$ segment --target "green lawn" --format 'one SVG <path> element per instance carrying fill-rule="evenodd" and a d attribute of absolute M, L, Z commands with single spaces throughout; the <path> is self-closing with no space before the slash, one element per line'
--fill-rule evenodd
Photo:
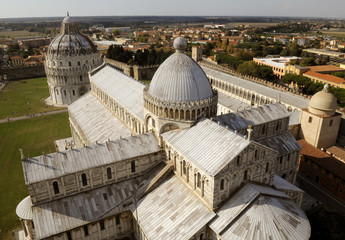
<path fill-rule="evenodd" d="M 5 123 L 0 124 L 0 239 L 9 239 L 11 231 L 20 225 L 20 223 L 15 212 L 16 207 L 19 202 L 28 195 L 27 188 L 24 184 L 23 174 L 19 150 L 20 147 L 24 149 L 24 155 L 34 156 L 41 155 L 43 151 L 46 153 L 55 152 L 55 147 L 53 141 L 62 138 L 70 137 L 70 133 L 68 117 L 67 113 L 54 114 L 56 115 L 45 116 L 24 120 Z"/>
<path fill-rule="evenodd" d="M 149 85 L 151 82 L 151 80 L 139 80 L 144 84 Z"/>
<path fill-rule="evenodd" d="M 38 113 L 46 111 L 50 111 L 60 109 L 62 108 L 47 106 L 45 105 L 44 101 L 49 95 L 48 85 L 46 78 L 35 78 L 23 80 L 10 82 L 0 93 L 0 119 L 11 117 L 20 116 L 28 114 Z"/>

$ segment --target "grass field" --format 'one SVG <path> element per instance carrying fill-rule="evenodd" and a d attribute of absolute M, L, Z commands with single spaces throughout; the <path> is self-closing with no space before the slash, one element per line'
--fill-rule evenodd
<path fill-rule="evenodd" d="M 33 36 L 43 36 L 43 34 L 35 32 L 31 32 L 24 30 L 22 31 L 0 31 L 0 37 L 2 36 L 6 38 L 8 37 L 12 38 L 16 37 Z"/>
<path fill-rule="evenodd" d="M 33 79 L 29 79 L 17 81 L 10 82 L 0 93 L 0 119 L 19 116 L 47 111 L 51 111 L 56 110 L 62 108 L 53 107 L 45 105 L 44 101 L 49 95 L 48 87 L 46 78 L 35 78 Z"/>
<path fill-rule="evenodd" d="M 340 39 L 345 39 L 345 32 L 343 31 L 344 32 L 338 31 L 340 32 L 332 31 L 325 31 L 321 30 L 320 33 L 321 31 L 323 35 L 326 35 L 333 36 Z M 316 31 L 311 31 L 310 33 L 314 34 L 318 33 Z"/>
<path fill-rule="evenodd" d="M 24 148 L 24 155 L 36 156 L 41 155 L 43 151 L 46 153 L 55 152 L 55 147 L 53 141 L 62 138 L 70 137 L 68 117 L 67 113 L 53 115 L 40 117 L 0 124 L 0 211 L 0 239 L 8 239 L 11 235 L 11 231 L 21 225 L 15 212 L 16 206 L 22 199 L 28 195 L 27 188 L 24 184 L 23 172 L 20 157 L 19 148 Z"/>
<path fill-rule="evenodd" d="M 246 22 L 233 22 L 225 24 L 232 27 L 243 25 L 243 26 L 248 25 L 250 27 L 260 27 L 262 28 L 274 26 L 278 25 L 280 23 L 267 23 L 263 22 L 263 23 L 258 22 L 260 23 L 254 22 L 256 23 Z"/>

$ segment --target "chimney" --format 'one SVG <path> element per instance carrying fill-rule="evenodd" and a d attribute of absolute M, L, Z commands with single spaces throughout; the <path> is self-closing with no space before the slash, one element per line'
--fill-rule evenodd
<path fill-rule="evenodd" d="M 253 132 L 252 125 L 248 125 L 247 131 L 248 133 L 248 140 L 251 141 L 252 140 L 252 136 Z"/>

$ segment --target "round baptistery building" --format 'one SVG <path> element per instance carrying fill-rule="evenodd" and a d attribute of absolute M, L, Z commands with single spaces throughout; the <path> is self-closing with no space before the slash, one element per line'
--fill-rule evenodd
<path fill-rule="evenodd" d="M 144 89 L 144 105 L 146 128 L 154 130 L 160 134 L 170 130 L 187 128 L 194 124 L 201 117 L 216 117 L 218 95 L 216 90 L 213 90 L 206 75 L 199 65 L 193 59 L 186 55 L 185 50 L 187 46 L 186 40 L 182 37 L 177 37 L 174 42 L 174 47 L 176 52 L 163 62 L 156 72 L 151 82 L 150 86 Z"/>
<path fill-rule="evenodd" d="M 80 33 L 78 26 L 68 14 L 67 15 L 62 22 L 60 34 L 53 39 L 47 51 L 45 63 L 45 67 L 52 105 L 66 105 L 70 104 L 76 100 L 81 96 L 90 90 L 90 84 L 88 72 L 102 64 L 102 60 L 96 47 L 88 37 Z"/>

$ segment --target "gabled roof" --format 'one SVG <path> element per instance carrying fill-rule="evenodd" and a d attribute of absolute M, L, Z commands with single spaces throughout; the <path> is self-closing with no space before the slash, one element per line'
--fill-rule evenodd
<path fill-rule="evenodd" d="M 77 125 L 73 127 L 81 130 L 83 135 L 87 138 L 90 144 L 96 143 L 96 141 L 103 142 L 109 139 L 115 140 L 121 137 L 127 137 L 131 136 L 131 130 L 129 129 L 106 108 L 102 102 L 98 99 L 90 92 L 89 92 L 68 106 L 68 109 L 71 123 Z"/>
<path fill-rule="evenodd" d="M 302 210 L 285 194 L 268 186 L 259 185 L 257 184 L 247 183 L 232 197 L 221 207 L 217 213 L 218 217 L 215 218 L 209 225 L 212 230 L 223 239 L 273 239 L 277 240 L 294 239 L 309 239 L 311 230 L 308 219 Z"/>
<path fill-rule="evenodd" d="M 132 197 L 136 192 L 139 187 L 144 187 L 151 183 L 152 178 L 165 166 L 162 162 L 139 178 L 133 178 L 96 188 L 89 191 L 77 194 L 60 199 L 36 205 L 32 207 L 34 223 L 38 226 L 46 226 L 44 227 L 36 228 L 36 235 L 37 239 L 41 239 L 61 233 L 107 217 L 115 215 L 128 210 L 128 208 L 122 204 L 133 202 Z"/>
<path fill-rule="evenodd" d="M 284 132 L 277 135 L 259 140 L 257 142 L 278 152 L 282 155 L 297 151 L 301 149 L 300 145 L 294 137 L 288 132 Z"/>
<path fill-rule="evenodd" d="M 154 190 L 138 202 L 136 207 L 132 204 L 131 209 L 135 218 L 148 239 L 153 240 L 162 240 L 189 239 L 192 237 L 210 221 L 216 214 L 211 210 L 183 183 L 174 175 L 164 182 Z"/>
<path fill-rule="evenodd" d="M 325 81 L 331 82 L 336 84 L 340 84 L 345 83 L 345 79 L 328 74 L 326 74 L 310 71 L 306 71 L 308 72 L 303 73 L 303 76 L 314 78 L 317 78 L 322 80 Z"/>
<path fill-rule="evenodd" d="M 208 119 L 204 118 L 191 128 L 177 132 L 169 132 L 162 134 L 164 139 L 168 142 L 175 148 L 182 153 L 184 157 L 190 160 L 205 172 L 213 176 L 217 174 L 220 171 L 246 147 L 251 143 L 241 135 L 237 134 L 232 131 L 227 129 Z"/>
<path fill-rule="evenodd" d="M 145 85 L 115 69 L 115 68 L 107 64 L 103 64 L 102 66 L 94 70 L 90 75 L 90 79 L 91 85 L 94 84 L 126 108 L 130 112 L 131 112 L 140 119 L 144 119 L 144 105 L 143 90 Z"/>
<path fill-rule="evenodd" d="M 225 94 L 221 92 L 218 92 L 218 103 L 232 110 L 233 111 L 241 111 L 247 109 L 248 109 L 251 107 L 250 105 L 235 98 Z"/>
<path fill-rule="evenodd" d="M 27 159 L 22 161 L 25 183 L 29 184 L 49 179 L 57 178 L 61 176 L 82 171 L 88 169 L 113 163 L 123 160 L 130 159 L 135 157 L 157 152 L 161 151 L 155 136 L 151 133 L 139 135 L 114 141 L 110 141 L 100 144 L 100 143 L 85 147 L 70 150 L 63 152 L 57 152 Z"/>
<path fill-rule="evenodd" d="M 289 117 L 291 113 L 284 108 L 282 104 L 278 103 L 268 104 L 250 109 L 232 113 L 225 114 L 217 116 L 217 120 L 223 124 L 234 130 L 247 129 L 249 124 L 254 126 L 258 125 L 276 120 L 284 118 Z"/>
<path fill-rule="evenodd" d="M 273 184 L 274 188 L 278 190 L 286 190 L 290 191 L 301 192 L 303 193 L 304 191 L 299 188 L 286 180 L 277 175 L 274 175 L 274 179 Z"/>

